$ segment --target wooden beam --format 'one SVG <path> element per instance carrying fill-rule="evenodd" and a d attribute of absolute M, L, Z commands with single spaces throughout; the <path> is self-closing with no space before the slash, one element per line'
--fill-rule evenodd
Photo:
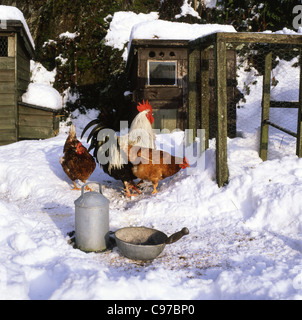
<path fill-rule="evenodd" d="M 296 138 L 297 138 L 297 134 L 294 132 L 285 128 L 274 123 L 268 120 L 264 120 L 264 124 L 267 124 L 283 132 Z"/>
<path fill-rule="evenodd" d="M 261 127 L 260 150 L 260 158 L 264 161 L 268 160 L 267 159 L 268 149 L 269 127 L 269 123 L 267 121 L 269 120 L 270 100 L 271 81 L 272 59 L 272 52 L 271 52 L 266 55 L 265 60 L 265 70 L 263 78 L 263 85 L 262 108 Z"/>
<path fill-rule="evenodd" d="M 296 153 L 299 158 L 301 158 L 302 156 L 302 49 L 300 49 L 300 83 L 299 96 L 298 115 L 297 137 L 297 142 Z"/>
<path fill-rule="evenodd" d="M 209 50 L 205 49 L 201 51 L 201 70 L 200 74 L 201 82 L 201 129 L 205 129 L 205 149 L 208 149 L 209 145 L 209 108 L 210 104 L 209 89 L 209 58 L 208 51 Z"/>
<path fill-rule="evenodd" d="M 197 67 L 196 69 L 197 61 L 197 56 L 199 53 L 199 51 L 195 49 L 191 50 L 189 48 L 188 53 L 188 58 L 189 62 L 188 67 L 188 75 L 189 79 L 188 86 L 188 100 L 189 102 L 188 107 L 188 129 L 192 130 L 192 134 L 190 134 L 190 138 L 188 142 L 186 143 L 191 143 L 193 142 L 195 137 L 196 137 L 197 128 L 196 124 L 197 108 Z M 192 139 L 193 136 L 193 141 Z"/>
<path fill-rule="evenodd" d="M 298 108 L 299 106 L 299 102 L 280 101 L 270 101 L 270 108 Z"/>
<path fill-rule="evenodd" d="M 210 45 L 213 44 L 215 38 L 219 38 L 223 41 L 229 43 L 261 43 L 269 44 L 267 43 L 273 44 L 300 45 L 302 42 L 302 35 L 277 34 L 254 33 L 246 32 L 218 32 L 190 41 L 190 47 Z"/>
<path fill-rule="evenodd" d="M 226 50 L 226 43 L 218 37 L 215 46 L 215 84 L 216 106 L 217 129 L 216 144 L 216 177 L 219 188 L 228 183 L 229 174 L 228 170 L 227 159 L 227 73 Z"/>

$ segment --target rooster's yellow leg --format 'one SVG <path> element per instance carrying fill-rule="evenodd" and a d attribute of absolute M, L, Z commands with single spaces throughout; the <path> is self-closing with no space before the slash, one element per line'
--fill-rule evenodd
<path fill-rule="evenodd" d="M 157 183 L 153 183 L 153 186 L 154 190 L 153 190 L 152 194 L 156 194 L 158 191 L 157 192 L 158 181 Z"/>
<path fill-rule="evenodd" d="M 139 194 L 143 193 L 138 189 L 136 184 L 132 181 L 128 187 L 130 190 L 134 190 L 135 191 Z"/>

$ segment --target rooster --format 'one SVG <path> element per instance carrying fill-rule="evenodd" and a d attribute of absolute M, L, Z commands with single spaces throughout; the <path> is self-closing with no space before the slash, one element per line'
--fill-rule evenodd
<path fill-rule="evenodd" d="M 74 186 L 74 190 L 80 190 L 77 186 L 75 180 L 80 180 L 85 183 L 95 169 L 96 165 L 94 158 L 90 155 L 88 151 L 77 138 L 75 128 L 72 124 L 70 128 L 69 134 L 66 140 L 63 151 L 64 155 L 61 157 L 59 161 L 63 169 L 66 174 L 72 181 Z M 91 188 L 86 187 L 87 191 Z"/>
<path fill-rule="evenodd" d="M 142 180 L 146 180 L 152 182 L 153 186 L 153 190 L 152 194 L 157 193 L 157 188 L 159 181 L 174 175 L 182 169 L 189 167 L 189 163 L 186 157 L 182 158 L 177 157 L 173 156 L 166 152 L 160 150 L 156 150 L 145 148 L 136 147 L 128 146 L 128 156 L 130 161 L 133 165 L 132 170 L 133 174 L 138 178 Z"/>
<path fill-rule="evenodd" d="M 153 112 L 152 107 L 148 101 L 138 104 L 137 109 L 139 112 L 132 122 L 128 134 L 119 137 L 117 133 L 114 136 L 115 143 L 111 144 L 110 149 L 111 156 L 109 159 L 108 163 L 100 163 L 105 173 L 117 180 L 121 180 L 123 182 L 125 189 L 125 195 L 128 197 L 141 193 L 133 181 L 137 178 L 132 171 L 133 165 L 128 160 L 128 145 L 155 149 L 155 136 L 152 127 L 154 120 L 152 113 Z M 82 133 L 82 137 L 89 128 L 95 125 L 87 138 L 87 142 L 91 141 L 90 144 L 89 151 L 94 149 L 93 155 L 97 160 L 99 162 L 100 155 L 108 154 L 108 149 L 105 148 L 105 144 L 109 137 L 102 137 L 105 139 L 99 139 L 103 129 L 110 129 L 103 124 L 101 120 L 97 119 L 87 124 Z"/>

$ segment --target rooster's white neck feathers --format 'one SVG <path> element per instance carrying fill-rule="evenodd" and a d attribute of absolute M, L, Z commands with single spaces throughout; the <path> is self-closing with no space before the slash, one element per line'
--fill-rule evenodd
<path fill-rule="evenodd" d="M 146 110 L 139 113 L 134 119 L 131 124 L 130 129 L 128 134 L 117 138 L 120 146 L 120 152 L 117 148 L 117 146 L 113 146 L 113 149 L 111 153 L 111 159 L 108 169 L 110 173 L 112 168 L 116 169 L 120 169 L 123 164 L 127 163 L 128 157 L 127 159 L 128 149 L 128 145 L 131 145 L 146 148 L 155 149 L 155 135 L 153 131 L 152 126 L 150 122 L 146 116 L 149 111 L 150 110 Z"/>

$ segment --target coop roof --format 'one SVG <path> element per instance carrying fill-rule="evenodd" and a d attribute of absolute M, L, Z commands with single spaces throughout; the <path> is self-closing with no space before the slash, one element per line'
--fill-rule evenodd
<path fill-rule="evenodd" d="M 19 32 L 22 37 L 24 41 L 26 49 L 32 57 L 34 55 L 35 45 L 28 26 L 22 12 L 18 9 L 16 7 L 0 5 L 0 32 Z"/>
<path fill-rule="evenodd" d="M 134 48 L 138 46 L 180 46 L 187 45 L 188 41 L 217 32 L 236 32 L 233 26 L 229 25 L 209 24 L 193 24 L 174 22 L 159 20 L 155 20 L 153 21 L 147 21 L 136 24 L 132 28 L 128 46 L 128 51 L 127 68 L 131 65 Z"/>

